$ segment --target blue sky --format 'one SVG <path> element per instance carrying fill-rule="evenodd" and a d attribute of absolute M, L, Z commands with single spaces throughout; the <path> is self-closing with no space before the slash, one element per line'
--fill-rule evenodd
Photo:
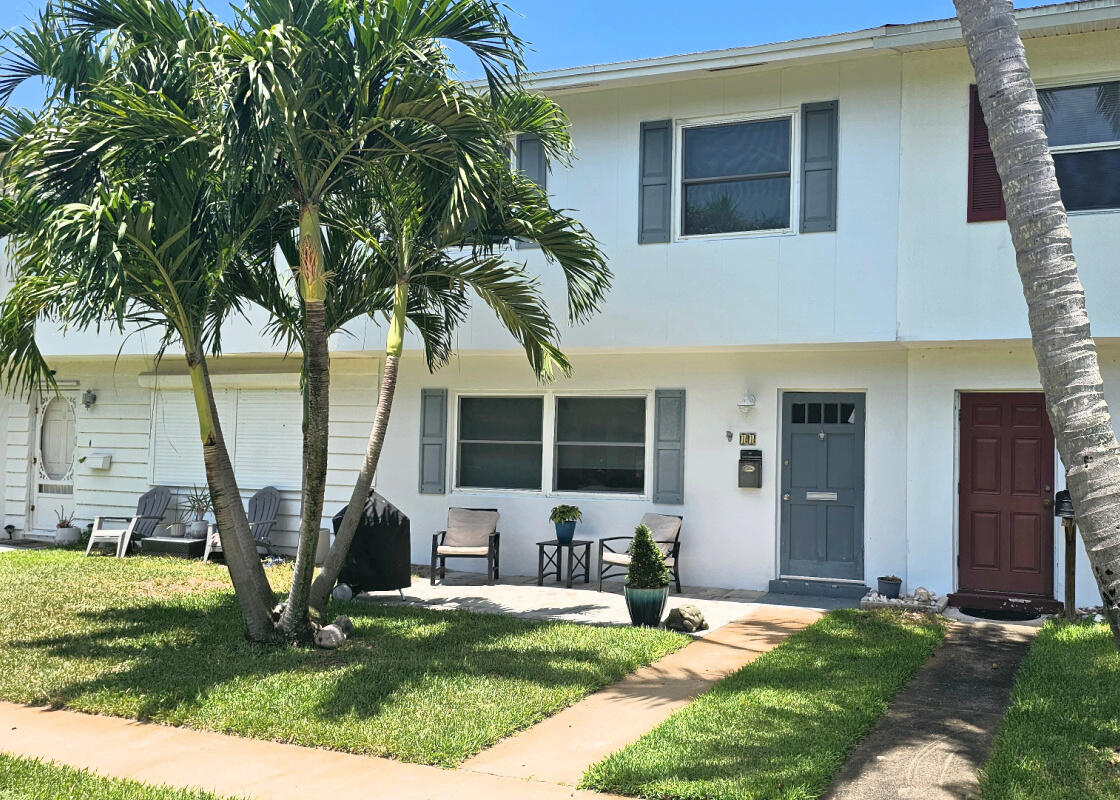
<path fill-rule="evenodd" d="M 766 43 L 872 27 L 887 23 L 905 23 L 954 16 L 952 0 L 787 0 L 779 4 L 757 0 L 697 0 L 683 4 L 677 0 L 505 0 L 513 12 L 513 29 L 531 45 L 527 58 L 530 69 L 540 70 Z M 1 0 L 0 5 L 0 28 L 6 30 L 20 25 L 44 6 L 43 0 Z M 218 0 L 203 3 L 228 18 L 228 4 Z M 30 88 L 15 99 L 22 103 L 33 103 L 37 93 Z M 475 78 L 479 71 L 472 65 L 463 63 L 464 75 Z M 1044 5 L 1037 0 L 1018 1 L 1016 7 Z"/>

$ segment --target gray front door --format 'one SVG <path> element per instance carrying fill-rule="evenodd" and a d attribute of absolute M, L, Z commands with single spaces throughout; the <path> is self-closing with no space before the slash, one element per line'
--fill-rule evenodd
<path fill-rule="evenodd" d="M 863 580 L 863 516 L 865 395 L 853 393 L 784 393 L 783 399 L 782 436 L 780 569 L 783 576 Z"/>

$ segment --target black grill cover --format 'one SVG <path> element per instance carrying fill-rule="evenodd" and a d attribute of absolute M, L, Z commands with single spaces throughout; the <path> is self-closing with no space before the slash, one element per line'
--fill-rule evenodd
<path fill-rule="evenodd" d="M 368 497 L 344 566 L 339 577 L 339 583 L 349 584 L 356 594 L 363 591 L 393 591 L 409 587 L 411 583 L 410 519 L 375 491 L 371 491 Z M 336 534 L 340 527 L 345 513 L 344 508 L 333 517 L 333 524 Z"/>

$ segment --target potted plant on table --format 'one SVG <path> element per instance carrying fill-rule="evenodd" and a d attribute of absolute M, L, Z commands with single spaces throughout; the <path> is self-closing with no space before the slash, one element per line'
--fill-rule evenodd
<path fill-rule="evenodd" d="M 55 513 L 57 519 L 55 540 L 56 544 L 67 545 L 78 543 L 81 538 L 81 532 L 79 528 L 73 524 L 72 516 L 66 511 L 64 507 L 60 507 Z"/>
<path fill-rule="evenodd" d="M 194 519 L 187 523 L 187 532 L 190 538 L 205 538 L 209 528 L 209 524 L 203 517 L 213 509 L 212 500 L 208 489 L 200 489 L 194 485 L 191 491 L 185 495 L 185 501 L 188 511 L 194 515 Z"/>
<path fill-rule="evenodd" d="M 576 523 L 583 517 L 580 510 L 577 506 L 561 504 L 553 508 L 549 516 L 550 521 L 554 523 L 557 541 L 563 544 L 569 544 L 573 539 Z"/>
<path fill-rule="evenodd" d="M 664 554 L 654 541 L 650 529 L 644 525 L 639 525 L 635 530 L 635 535 L 629 551 L 631 561 L 627 572 L 624 594 L 633 626 L 658 627 L 667 598 L 670 576 L 664 558 Z"/>
<path fill-rule="evenodd" d="M 902 580 L 899 577 L 892 575 L 882 576 L 877 579 L 877 591 L 882 596 L 891 599 L 895 599 L 899 597 Z"/>

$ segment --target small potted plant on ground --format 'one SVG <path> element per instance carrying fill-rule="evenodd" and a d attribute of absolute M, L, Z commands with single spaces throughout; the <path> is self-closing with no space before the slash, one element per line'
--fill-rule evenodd
<path fill-rule="evenodd" d="M 552 509 L 549 519 L 555 525 L 556 539 L 563 544 L 569 544 L 573 539 L 576 524 L 582 517 L 580 509 L 572 505 L 558 505 Z"/>
<path fill-rule="evenodd" d="M 670 576 L 664 560 L 664 555 L 653 539 L 648 526 L 640 525 L 635 530 L 635 535 L 629 550 L 631 560 L 627 573 L 624 593 L 632 625 L 658 628 L 667 598 Z"/>
<path fill-rule="evenodd" d="M 208 489 L 200 489 L 194 485 L 191 491 L 185 495 L 185 501 L 188 511 L 194 515 L 194 520 L 187 522 L 187 533 L 192 538 L 205 538 L 209 528 L 209 523 L 203 517 L 213 509 L 212 502 Z"/>
<path fill-rule="evenodd" d="M 877 589 L 879 594 L 884 597 L 891 599 L 895 599 L 899 597 L 902 580 L 899 577 L 892 575 L 887 576 L 882 576 L 877 579 Z"/>
<path fill-rule="evenodd" d="M 79 528 L 74 525 L 71 515 L 66 511 L 64 507 L 60 507 L 55 513 L 57 519 L 55 540 L 56 544 L 65 545 L 75 544 L 79 542 L 81 538 L 81 532 Z"/>

